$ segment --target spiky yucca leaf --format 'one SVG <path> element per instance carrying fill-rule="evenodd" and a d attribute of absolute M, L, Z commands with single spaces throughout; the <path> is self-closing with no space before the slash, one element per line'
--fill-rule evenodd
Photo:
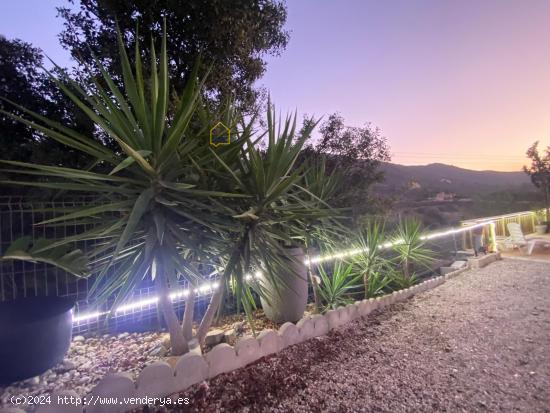
<path fill-rule="evenodd" d="M 393 250 L 397 255 L 395 259 L 402 267 L 403 273 L 406 277 L 412 276 L 413 270 L 413 266 L 426 267 L 433 261 L 434 255 L 433 251 L 425 246 L 425 242 L 422 237 L 420 221 L 413 219 L 406 219 L 399 224 L 392 240 Z"/>
<path fill-rule="evenodd" d="M 15 260 L 33 262 L 43 262 L 57 267 L 63 270 L 80 277 L 85 277 L 89 275 L 89 261 L 80 249 L 72 249 L 68 246 L 52 246 L 52 241 L 41 238 L 34 240 L 29 235 L 15 240 L 0 258 L 0 260 Z"/>
<path fill-rule="evenodd" d="M 355 248 L 361 252 L 352 258 L 363 278 L 365 299 L 381 294 L 384 288 L 389 284 L 390 280 L 388 274 L 391 270 L 391 262 L 389 258 L 384 255 L 383 246 L 385 242 L 385 228 L 384 224 L 377 221 L 371 221 L 360 227 L 355 240 Z"/>
<path fill-rule="evenodd" d="M 118 144 L 118 150 L 113 151 L 96 140 L 14 104 L 23 116 L 1 112 L 36 129 L 47 136 L 97 159 L 96 167 L 89 171 L 9 161 L 3 161 L 6 171 L 30 176 L 39 179 L 12 181 L 2 183 L 96 194 L 95 205 L 63 211 L 58 209 L 57 216 L 42 223 L 46 225 L 57 225 L 69 222 L 84 226 L 96 221 L 97 227 L 52 244 L 58 247 L 81 240 L 100 239 L 99 245 L 91 252 L 93 272 L 99 274 L 92 288 L 99 302 L 117 293 L 114 306 L 124 300 L 144 277 L 151 276 L 152 263 L 161 255 L 167 259 L 168 279 L 177 273 L 192 279 L 200 277 L 183 257 L 186 249 L 194 250 L 193 257 L 211 258 L 212 248 L 200 248 L 206 239 L 212 240 L 229 220 L 212 216 L 217 214 L 211 207 L 211 199 L 244 196 L 222 191 L 211 182 L 200 182 L 201 173 L 215 176 L 219 173 L 212 166 L 212 158 L 203 156 L 209 153 L 207 134 L 197 135 L 196 129 L 190 130 L 190 122 L 198 106 L 202 81 L 198 81 L 195 70 L 179 98 L 174 113 L 168 113 L 168 98 L 171 92 L 167 71 L 166 32 L 158 59 L 152 44 L 149 80 L 143 77 L 140 46 L 136 43 L 136 61 L 132 69 L 119 32 L 119 49 L 121 58 L 124 87 L 121 91 L 98 61 L 100 78 L 95 80 L 91 88 L 84 87 L 68 77 L 52 78 L 62 91 L 108 136 Z M 229 151 L 220 151 L 216 156 L 232 166 L 239 142 Z M 41 251 L 46 254 L 49 246 L 41 246 Z"/>
<path fill-rule="evenodd" d="M 355 271 L 353 263 L 345 263 L 341 261 L 337 261 L 330 272 L 326 270 L 325 266 L 321 265 L 319 268 L 319 272 L 321 280 L 319 291 L 324 311 L 337 308 L 337 307 L 351 303 L 354 301 L 351 294 L 360 287 L 361 275 Z"/>

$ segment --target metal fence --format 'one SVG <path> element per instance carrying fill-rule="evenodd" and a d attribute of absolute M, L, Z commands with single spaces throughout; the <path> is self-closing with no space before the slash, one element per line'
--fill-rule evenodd
<path fill-rule="evenodd" d="M 71 297 L 76 301 L 74 329 L 75 333 L 116 330 L 123 326 L 127 329 L 137 329 L 158 328 L 161 322 L 155 300 L 155 289 L 151 280 L 145 278 L 127 301 L 137 304 L 122 311 L 113 311 L 108 318 L 104 315 L 111 309 L 112 300 L 98 306 L 93 302 L 87 301 L 89 290 L 95 279 L 93 275 L 86 279 L 78 279 L 60 269 L 41 263 L 36 264 L 10 261 L 0 262 L 0 301 L 41 294 Z M 52 227 L 39 223 L 55 216 L 57 210 L 92 205 L 92 200 L 84 197 L 71 199 L 45 200 L 16 197 L 0 197 L 0 252 L 5 251 L 14 240 L 24 235 L 37 239 L 41 237 L 61 239 L 75 234 L 88 228 L 69 223 Z M 417 274 L 420 278 L 431 276 L 438 267 L 447 265 L 455 259 L 457 252 L 465 247 L 464 243 L 469 236 L 467 231 L 461 234 L 452 233 L 427 242 L 428 247 L 435 252 L 436 261 L 433 267 L 424 269 Z M 195 317 L 201 317 L 209 302 L 211 291 L 203 291 L 195 300 Z M 229 294 L 224 307 L 233 312 L 237 307 L 235 299 Z M 92 240 L 78 245 L 85 253 L 96 245 Z M 174 301 L 178 312 L 183 312 L 184 296 Z M 190 288 L 186 281 L 181 280 L 181 290 Z"/>
<path fill-rule="evenodd" d="M 0 251 L 5 251 L 14 240 L 22 236 L 31 236 L 33 240 L 40 238 L 64 238 L 75 234 L 80 229 L 75 225 L 67 224 L 54 227 L 47 227 L 38 223 L 56 216 L 56 210 L 63 208 L 73 208 L 91 204 L 91 200 L 84 198 L 47 201 L 18 197 L 0 197 Z M 19 297 L 42 294 L 48 295 L 69 296 L 79 299 L 84 298 L 89 288 L 89 280 L 84 279 L 78 280 L 60 269 L 52 267 L 42 263 L 37 264 L 9 261 L 0 263 L 0 301 L 10 300 Z M 78 247 L 86 250 L 92 247 L 94 243 L 89 243 Z"/>
<path fill-rule="evenodd" d="M 52 295 L 72 298 L 76 301 L 75 314 L 78 320 L 79 315 L 106 313 L 112 304 L 112 300 L 98 306 L 93 302 L 87 301 L 89 289 L 95 280 L 93 275 L 87 278 L 77 278 L 58 268 L 42 263 L 34 263 L 15 261 L 0 261 L 0 302 L 12 300 L 21 297 L 41 295 Z M 39 223 L 56 216 L 58 210 L 93 205 L 93 201 L 86 197 L 45 200 L 34 198 L 0 196 L 0 252 L 2 253 L 17 239 L 22 236 L 30 236 L 34 240 L 41 238 L 62 239 L 91 228 L 91 226 L 84 226 L 69 222 L 54 226 L 47 226 Z M 107 318 L 102 316 L 85 318 L 76 322 L 74 328 L 76 333 L 91 330 L 108 330 L 115 329 L 122 324 L 133 324 L 142 326 L 159 323 L 156 305 L 145 305 L 114 314 Z M 146 302 L 152 298 L 155 292 L 152 280 L 144 279 L 131 296 L 130 301 Z M 195 314 L 199 315 L 203 313 L 208 305 L 210 292 L 197 296 Z M 78 247 L 86 253 L 96 246 L 94 241 L 79 242 Z M 175 301 L 178 311 L 183 310 L 183 299 Z M 180 288 L 184 289 L 189 288 L 188 282 L 181 280 Z"/>

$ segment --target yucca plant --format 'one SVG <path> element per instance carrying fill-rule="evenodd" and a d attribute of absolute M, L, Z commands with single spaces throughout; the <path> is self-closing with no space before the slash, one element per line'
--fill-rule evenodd
<path fill-rule="evenodd" d="M 224 209 L 235 221 L 237 228 L 226 242 L 233 247 L 228 253 L 229 258 L 225 270 L 224 280 L 232 276 L 233 286 L 238 301 L 242 302 L 246 312 L 249 316 L 253 308 L 251 289 L 253 286 L 259 295 L 269 301 L 272 287 L 276 290 L 287 283 L 282 275 L 288 273 L 289 261 L 294 260 L 285 247 L 303 245 L 294 228 L 307 220 L 328 218 L 337 214 L 328 204 L 305 188 L 304 176 L 308 169 L 306 165 L 297 166 L 296 160 L 315 124 L 309 125 L 298 138 L 296 131 L 296 116 L 288 117 L 283 121 L 275 122 L 275 109 L 269 101 L 267 115 L 267 143 L 264 150 L 253 143 L 248 135 L 241 138 L 247 143 L 243 146 L 237 170 L 227 167 L 225 172 L 234 179 L 237 193 L 244 196 L 232 205 L 224 205 Z M 253 271 L 260 270 L 264 278 L 252 284 L 245 283 L 244 278 Z M 221 301 L 220 291 L 205 315 L 211 317 Z"/>
<path fill-rule="evenodd" d="M 381 294 L 384 288 L 389 284 L 390 280 L 387 274 L 391 269 L 391 262 L 384 255 L 383 247 L 385 242 L 385 226 L 377 221 L 370 221 L 360 228 L 356 237 L 356 248 L 361 252 L 354 256 L 354 262 L 363 278 L 364 294 L 365 298 L 370 298 Z"/>
<path fill-rule="evenodd" d="M 407 219 L 399 223 L 399 224 L 392 240 L 393 246 L 393 250 L 396 255 L 395 261 L 400 265 L 404 277 L 411 278 L 415 267 L 427 267 L 433 260 L 434 254 L 430 249 L 425 246 L 425 241 L 422 237 L 421 230 L 421 223 L 415 219 Z"/>
<path fill-rule="evenodd" d="M 396 291 L 403 289 L 408 288 L 416 284 L 418 281 L 417 275 L 413 273 L 409 275 L 406 275 L 401 271 L 397 269 L 393 268 L 389 270 L 386 276 L 389 284 L 390 288 Z"/>
<path fill-rule="evenodd" d="M 52 265 L 78 277 L 87 277 L 89 274 L 89 260 L 80 249 L 75 249 L 68 245 L 61 245 L 52 247 L 53 241 L 42 238 L 33 240 L 31 236 L 24 236 L 14 241 L 0 257 L 0 261 L 11 261 L 11 260 L 37 263 L 40 262 Z"/>
<path fill-rule="evenodd" d="M 159 294 L 159 304 L 169 331 L 173 355 L 188 351 L 188 344 L 182 331 L 190 331 L 189 325 L 182 329 L 169 297 L 169 289 L 177 286 L 177 276 L 184 276 L 194 285 L 201 279 L 196 263 L 211 260 L 220 238 L 219 231 L 227 222 L 217 215 L 211 200 L 218 198 L 239 198 L 247 195 L 215 191 L 216 173 L 208 144 L 208 130 L 212 124 L 201 110 L 199 128 L 190 129 L 190 124 L 199 107 L 201 83 L 194 72 L 174 108 L 169 110 L 168 58 L 166 52 L 166 32 L 163 37 L 160 55 L 156 57 L 155 46 L 151 44 L 150 78 L 144 77 L 139 43 L 135 47 L 135 64 L 132 69 L 119 32 L 119 50 L 125 89 L 121 90 L 97 60 L 100 76 L 88 90 L 67 77 L 53 80 L 66 95 L 94 122 L 99 130 L 115 142 L 118 147 L 114 151 L 103 143 L 28 110 L 14 102 L 10 102 L 22 116 L 2 111 L 6 115 L 26 124 L 46 136 L 88 155 L 96 161 L 86 170 L 8 161 L 2 161 L 8 167 L 3 171 L 36 176 L 34 181 L 9 181 L 4 183 L 94 194 L 99 205 L 74 209 L 41 223 L 48 225 L 70 221 L 83 226 L 95 223 L 93 228 L 33 251 L 35 255 L 56 247 L 83 240 L 96 240 L 100 243 L 90 254 L 92 269 L 97 276 L 91 291 L 101 302 L 116 293 L 113 308 L 124 301 L 143 278 L 153 277 Z M 238 142 L 230 148 L 217 151 L 216 160 L 234 157 L 238 150 Z"/>
<path fill-rule="evenodd" d="M 342 220 L 345 216 L 346 209 L 332 209 L 332 214 L 328 217 L 320 217 L 314 216 L 298 220 L 292 227 L 293 237 L 299 239 L 305 250 L 306 260 L 310 261 L 313 249 L 321 244 L 325 245 L 332 244 L 346 236 L 349 230 L 342 225 Z M 312 204 L 316 208 L 326 209 L 335 197 L 343 178 L 342 172 L 336 169 L 329 173 L 326 164 L 325 157 L 305 161 L 304 166 L 306 170 L 304 174 L 302 186 L 300 186 L 297 196 Z M 308 263 L 307 267 L 309 280 L 312 286 L 314 301 L 314 312 L 321 311 L 321 300 L 318 293 L 319 286 L 316 278 L 313 273 L 312 265 Z"/>
<path fill-rule="evenodd" d="M 194 72 L 184 90 L 172 103 L 169 99 L 172 94 L 168 77 L 165 32 L 158 58 L 153 43 L 148 54 L 151 58 L 147 79 L 141 58 L 144 54 L 136 42 L 135 63 L 132 68 L 119 33 L 119 48 L 124 88 L 120 90 L 104 68 L 97 62 L 100 75 L 88 89 L 69 78 L 52 78 L 60 88 L 96 125 L 98 130 L 115 143 L 116 148 L 52 121 L 11 102 L 18 114 L 2 111 L 6 115 L 26 124 L 46 136 L 88 155 L 94 162 L 85 170 L 7 161 L 4 171 L 35 176 L 35 181 L 13 180 L 2 183 L 39 187 L 94 195 L 94 206 L 58 211 L 59 215 L 40 224 L 59 225 L 68 221 L 82 227 L 81 233 L 32 250 L 35 257 L 54 248 L 85 240 L 96 240 L 97 246 L 89 253 L 91 272 L 97 276 L 90 293 L 99 303 L 115 295 L 113 308 L 121 304 L 144 278 L 153 277 L 159 297 L 159 304 L 170 334 L 172 354 L 186 353 L 192 330 L 194 291 L 190 288 L 181 325 L 169 297 L 170 290 L 178 286 L 178 277 L 185 277 L 193 287 L 204 279 L 202 268 L 210 265 L 220 269 L 220 285 L 234 284 L 236 296 L 250 316 L 251 288 L 244 278 L 253 269 L 261 269 L 267 281 L 276 286 L 286 283 L 278 270 L 288 265 L 288 255 L 284 247 L 300 241 L 290 227 L 304 220 L 329 218 L 335 212 L 304 187 L 306 166 L 296 166 L 296 160 L 313 125 L 298 139 L 295 134 L 296 116 L 277 123 L 274 119 L 274 110 L 270 105 L 267 117 L 267 145 L 264 151 L 256 143 L 264 136 L 253 134 L 254 118 L 247 123 L 230 107 L 215 118 L 201 104 L 201 83 Z M 224 288 L 215 289 L 197 332 L 197 339 L 202 342 L 222 301 Z M 209 129 L 220 119 L 232 130 L 232 145 L 215 149 L 209 146 Z M 261 284 L 256 284 L 257 292 L 267 294 Z"/>
<path fill-rule="evenodd" d="M 327 271 L 323 265 L 319 266 L 319 271 L 321 282 L 319 289 L 319 293 L 321 300 L 323 311 L 334 309 L 340 306 L 354 302 L 352 295 L 361 285 L 361 281 L 362 275 L 355 271 L 353 263 L 346 263 L 342 261 L 336 261 L 332 268 L 332 271 Z"/>

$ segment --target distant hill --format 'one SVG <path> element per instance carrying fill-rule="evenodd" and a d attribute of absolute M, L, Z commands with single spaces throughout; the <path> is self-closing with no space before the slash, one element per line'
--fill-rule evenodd
<path fill-rule="evenodd" d="M 468 196 L 483 192 L 493 192 L 505 190 L 524 191 L 533 191 L 529 177 L 521 171 L 515 172 L 481 171 L 475 171 L 438 163 L 410 166 L 388 163 L 383 163 L 379 169 L 384 172 L 384 181 L 374 187 L 375 192 L 388 195 L 396 193 L 402 193 L 405 189 L 414 190 L 421 190 L 431 192 L 453 192 L 459 195 Z"/>

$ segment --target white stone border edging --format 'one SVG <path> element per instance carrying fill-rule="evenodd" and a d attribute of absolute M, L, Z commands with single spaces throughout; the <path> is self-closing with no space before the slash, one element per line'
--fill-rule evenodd
<path fill-rule="evenodd" d="M 203 356 L 189 353 L 180 357 L 174 367 L 163 361 L 157 361 L 144 368 L 134 382 L 128 373 L 116 373 L 105 376 L 92 390 L 88 398 L 97 396 L 117 398 L 164 397 L 183 391 L 193 385 L 214 377 L 243 367 L 264 357 L 278 352 L 285 348 L 319 336 L 326 335 L 331 330 L 342 326 L 358 318 L 367 316 L 371 312 L 408 299 L 412 296 L 436 287 L 449 279 L 457 276 L 470 268 L 481 268 L 501 258 L 500 253 L 492 253 L 476 258 L 469 258 L 466 266 L 455 271 L 432 278 L 408 288 L 380 297 L 362 300 L 327 312 L 323 315 L 319 314 L 304 317 L 295 324 L 288 322 L 283 324 L 278 331 L 270 330 L 262 330 L 256 338 L 247 336 L 240 338 L 234 347 L 224 343 L 218 344 Z M 70 405 L 57 405 L 57 396 L 77 396 L 74 391 L 58 391 L 51 394 L 52 404 L 39 406 L 34 413 L 55 413 L 59 412 L 74 413 L 121 413 L 137 408 L 139 404 L 82 406 Z M 0 413 L 25 413 L 21 408 L 11 407 L 0 409 Z"/>

